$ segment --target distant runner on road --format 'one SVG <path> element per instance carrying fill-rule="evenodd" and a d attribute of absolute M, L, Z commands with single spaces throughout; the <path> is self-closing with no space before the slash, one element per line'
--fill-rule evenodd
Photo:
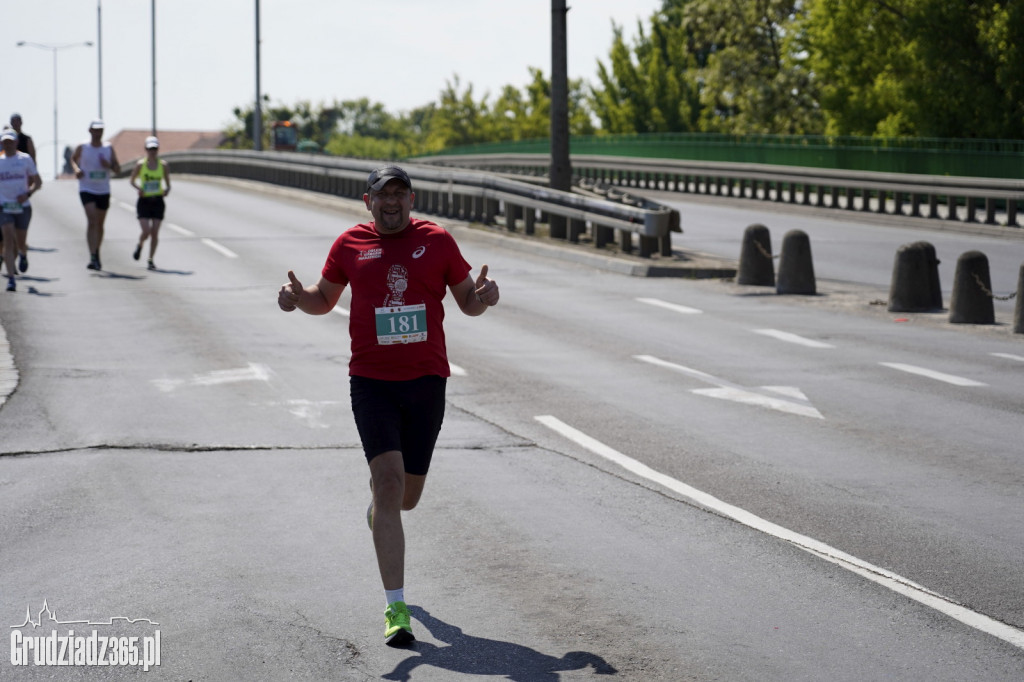
<path fill-rule="evenodd" d="M 145 241 L 149 239 L 150 243 L 147 269 L 155 271 L 154 257 L 157 249 L 159 229 L 165 214 L 165 203 L 164 198 L 171 190 L 170 175 L 166 162 L 158 157 L 159 141 L 157 137 L 151 136 L 145 139 L 146 158 L 140 161 L 135 167 L 130 178 L 130 183 L 138 192 L 139 197 L 136 205 L 136 209 L 141 231 L 139 241 L 133 253 L 133 260 L 139 260 Z"/>
<path fill-rule="evenodd" d="M 90 261 L 87 267 L 93 270 L 101 270 L 100 249 L 103 240 L 105 220 L 110 203 L 110 183 L 111 173 L 119 173 L 121 168 L 111 144 L 103 142 L 104 124 L 103 120 L 95 120 L 89 125 L 90 141 L 79 145 L 71 157 L 72 168 L 79 181 L 80 198 L 87 216 L 87 241 L 90 253 Z"/>
<path fill-rule="evenodd" d="M 0 133 L 0 145 L 4 154 L 0 157 L 0 232 L 3 238 L 3 260 L 7 267 L 8 279 L 6 291 L 16 291 L 16 271 L 15 258 L 17 254 L 17 269 L 24 273 L 28 269 L 27 250 L 27 232 L 31 218 L 31 207 L 28 198 L 43 185 L 33 160 L 28 154 L 17 150 L 17 132 L 9 128 Z"/>

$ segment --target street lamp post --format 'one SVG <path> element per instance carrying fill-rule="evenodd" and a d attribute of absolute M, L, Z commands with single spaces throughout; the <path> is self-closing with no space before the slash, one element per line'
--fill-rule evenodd
<path fill-rule="evenodd" d="M 35 47 L 51 51 L 53 56 L 53 77 L 54 127 L 54 179 L 59 179 L 58 150 L 59 143 L 58 130 L 58 103 L 57 54 L 59 50 L 73 47 L 92 46 L 93 42 L 89 41 L 77 43 L 55 45 L 43 44 L 26 41 L 19 41 L 16 46 L 21 47 L 26 46 Z"/>

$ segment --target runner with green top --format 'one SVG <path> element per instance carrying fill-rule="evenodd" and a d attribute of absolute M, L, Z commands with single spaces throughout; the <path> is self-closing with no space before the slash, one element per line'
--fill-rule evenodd
<path fill-rule="evenodd" d="M 158 243 L 159 229 L 165 214 L 165 203 L 164 198 L 171 190 L 170 175 L 166 162 L 158 157 L 159 141 L 157 137 L 151 136 L 145 139 L 146 158 L 140 161 L 134 168 L 130 178 L 130 183 L 138 192 L 139 197 L 135 206 L 141 230 L 140 237 L 132 257 L 138 261 L 145 243 L 149 238 L 148 270 L 155 270 L 154 258 Z"/>

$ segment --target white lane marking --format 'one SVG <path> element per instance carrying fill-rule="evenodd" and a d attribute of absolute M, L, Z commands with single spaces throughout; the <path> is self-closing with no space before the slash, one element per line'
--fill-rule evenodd
<path fill-rule="evenodd" d="M 350 315 L 349 311 L 339 305 L 334 308 L 333 312 L 348 318 Z"/>
<path fill-rule="evenodd" d="M 301 399 L 295 399 L 286 401 L 289 413 L 306 422 L 309 427 L 314 428 L 328 428 L 330 425 L 320 420 L 325 407 L 337 405 L 338 401 L 312 401 Z"/>
<path fill-rule="evenodd" d="M 881 365 L 904 372 L 922 376 L 954 385 L 964 387 L 971 387 L 984 386 L 987 384 L 973 380 L 943 373 L 917 366 L 899 363 L 888 363 L 882 362 Z"/>
<path fill-rule="evenodd" d="M 636 300 L 643 303 L 664 308 L 678 313 L 687 314 L 700 314 L 704 311 L 701 310 L 664 301 L 652 298 L 637 298 Z"/>
<path fill-rule="evenodd" d="M 756 530 L 790 543 L 823 559 L 857 574 L 891 590 L 938 611 L 964 624 L 1003 640 L 1016 647 L 1024 649 L 1024 631 L 1005 624 L 959 605 L 950 599 L 886 569 L 876 566 L 812 538 L 797 533 L 723 501 L 655 470 L 619 452 L 549 415 L 534 417 L 541 423 L 568 439 L 636 475 L 669 489 L 708 509 Z"/>
<path fill-rule="evenodd" d="M 799 403 L 766 395 L 715 377 L 706 373 L 663 360 L 649 355 L 636 355 L 634 359 L 681 373 L 716 386 L 710 389 L 697 389 L 690 391 L 698 395 L 766 408 L 806 417 L 824 419 L 823 415 L 811 405 L 804 394 L 797 387 L 761 387 L 765 390 L 789 397 L 796 397 Z"/>
<path fill-rule="evenodd" d="M 992 356 L 1007 359 L 1024 362 L 1024 356 L 1017 355 L 1005 353 L 991 353 Z"/>
<path fill-rule="evenodd" d="M 752 332 L 767 336 L 783 341 L 800 345 L 811 348 L 828 349 L 836 347 L 830 344 L 810 339 L 791 333 L 773 329 L 756 329 Z"/>
<path fill-rule="evenodd" d="M 117 202 L 120 207 L 125 210 L 131 212 L 135 212 L 136 206 L 127 203 L 119 200 Z"/>
<path fill-rule="evenodd" d="M 226 247 L 208 238 L 202 238 L 201 242 L 219 252 L 228 258 L 238 258 L 238 255 Z"/>
<path fill-rule="evenodd" d="M 151 382 L 162 391 L 169 392 L 183 386 L 209 386 L 246 381 L 269 381 L 272 375 L 271 369 L 264 365 L 250 362 L 247 367 L 243 368 L 213 371 L 205 374 L 194 375 L 189 379 L 155 379 Z"/>
<path fill-rule="evenodd" d="M 187 237 L 193 237 L 197 235 L 193 232 L 176 224 L 166 222 L 162 224 L 167 227 L 167 228 L 180 234 Z"/>
<path fill-rule="evenodd" d="M 463 368 L 453 363 L 449 362 L 449 366 L 452 376 L 467 376 L 467 371 Z"/>

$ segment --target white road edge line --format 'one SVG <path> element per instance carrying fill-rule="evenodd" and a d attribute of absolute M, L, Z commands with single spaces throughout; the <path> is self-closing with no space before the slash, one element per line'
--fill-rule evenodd
<path fill-rule="evenodd" d="M 811 348 L 826 349 L 831 349 L 836 347 L 834 345 L 806 338 L 795 334 L 774 329 L 756 329 L 752 332 L 777 339 L 782 341 L 796 344 Z"/>
<path fill-rule="evenodd" d="M 231 250 L 208 238 L 200 239 L 202 243 L 219 252 L 227 258 L 238 258 L 239 256 Z"/>
<path fill-rule="evenodd" d="M 632 473 L 671 490 L 710 510 L 761 532 L 783 540 L 917 602 L 934 609 L 964 624 L 998 638 L 1024 650 L 1024 631 L 1018 629 L 966 608 L 945 597 L 892 572 L 859 559 L 814 539 L 794 532 L 716 498 L 659 472 L 619 452 L 549 415 L 542 415 L 534 418 L 555 432 Z"/>
<path fill-rule="evenodd" d="M 901 371 L 922 376 L 954 385 L 964 387 L 973 387 L 984 386 L 987 384 L 973 380 L 953 375 L 946 374 L 925 368 L 899 363 L 891 363 L 881 362 L 880 365 Z"/>
<path fill-rule="evenodd" d="M 1017 355 L 1005 353 L 991 353 L 992 356 L 1007 359 L 1024 362 L 1024 356 Z"/>
<path fill-rule="evenodd" d="M 637 298 L 636 300 L 643 303 L 664 308 L 678 313 L 687 314 L 701 314 L 704 312 L 698 309 L 671 303 L 653 298 Z"/>

